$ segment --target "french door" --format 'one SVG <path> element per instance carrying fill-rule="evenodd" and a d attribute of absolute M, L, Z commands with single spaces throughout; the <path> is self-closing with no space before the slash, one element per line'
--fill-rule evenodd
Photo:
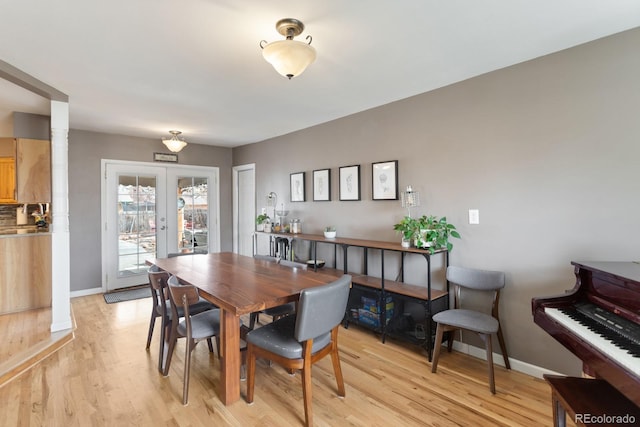
<path fill-rule="evenodd" d="M 218 201 L 218 168 L 179 166 L 161 166 L 145 163 L 109 161 L 103 160 L 104 181 L 102 191 L 104 228 L 102 239 L 103 289 L 107 291 L 147 283 L 147 268 L 146 261 L 175 252 L 219 252 Z"/>

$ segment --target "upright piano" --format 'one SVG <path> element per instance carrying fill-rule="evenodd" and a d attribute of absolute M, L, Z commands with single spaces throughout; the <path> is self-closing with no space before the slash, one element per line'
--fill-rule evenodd
<path fill-rule="evenodd" d="M 597 378 L 605 380 L 636 405 L 640 407 L 640 264 L 633 262 L 573 262 L 576 283 L 573 289 L 564 294 L 550 297 L 532 298 L 533 321 L 583 361 L 585 372 Z"/>

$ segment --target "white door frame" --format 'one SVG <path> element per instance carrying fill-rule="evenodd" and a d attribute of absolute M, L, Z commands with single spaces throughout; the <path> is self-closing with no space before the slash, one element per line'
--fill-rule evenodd
<path fill-rule="evenodd" d="M 233 232 L 233 252 L 238 254 L 239 246 L 239 240 L 240 236 L 239 223 L 238 219 L 240 214 L 239 209 L 239 182 L 238 177 L 240 172 L 250 170 L 254 170 L 254 193 L 252 199 L 256 201 L 255 182 L 255 163 L 241 165 L 232 167 L 232 174 L 233 198 L 232 202 L 233 206 L 233 226 L 232 224 Z M 256 212 L 255 202 L 254 202 L 252 215 L 254 219 L 256 216 Z"/>
<path fill-rule="evenodd" d="M 202 174 L 213 177 L 213 181 L 211 184 L 212 190 L 209 194 L 210 199 L 209 210 L 209 252 L 219 252 L 220 248 L 220 207 L 219 168 L 202 166 L 162 164 L 151 162 L 146 162 L 128 161 L 108 159 L 101 159 L 101 230 L 101 259 L 102 267 L 101 286 L 103 291 L 107 291 L 108 247 L 107 231 L 106 227 L 107 223 L 108 208 L 107 203 L 107 164 L 112 165 L 120 165 L 138 167 L 146 167 L 163 168 L 165 171 L 165 179 L 175 174 L 169 174 L 169 170 L 193 171 L 193 175 Z M 173 193 L 168 187 L 166 187 L 167 207 L 172 203 L 177 203 L 177 195 Z M 162 256 L 167 255 L 163 253 Z"/>

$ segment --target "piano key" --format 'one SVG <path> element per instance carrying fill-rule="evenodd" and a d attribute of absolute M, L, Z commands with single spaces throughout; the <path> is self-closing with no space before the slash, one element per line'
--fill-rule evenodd
<path fill-rule="evenodd" d="M 560 309 L 544 307 L 544 310 L 547 315 L 605 354 L 612 358 L 619 364 L 640 377 L 640 358 L 636 353 L 635 355 L 613 343 L 613 340 L 603 337 L 601 333 L 595 332 L 590 329 L 595 329 L 592 324 L 591 327 L 587 327 L 567 314 L 563 313 Z M 576 317 L 574 312 L 572 317 Z M 635 353 L 637 350 L 631 350 Z"/>

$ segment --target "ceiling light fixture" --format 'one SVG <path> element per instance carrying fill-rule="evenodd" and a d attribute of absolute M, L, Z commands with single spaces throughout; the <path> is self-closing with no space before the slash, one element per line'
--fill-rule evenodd
<path fill-rule="evenodd" d="M 306 38 L 307 43 L 294 40 L 294 37 L 300 35 L 304 29 L 304 25 L 301 21 L 291 18 L 280 19 L 276 24 L 276 28 L 278 32 L 286 37 L 287 39 L 268 43 L 264 39 L 259 43 L 262 50 L 263 56 L 276 70 L 280 74 L 290 79 L 301 74 L 316 58 L 316 52 L 314 48 L 310 46 L 312 38 L 309 34 Z"/>
<path fill-rule="evenodd" d="M 162 141 L 171 152 L 178 152 L 182 150 L 188 143 L 182 139 L 177 138 L 183 132 L 175 130 L 168 131 L 172 134 L 172 138 L 162 138 Z"/>

